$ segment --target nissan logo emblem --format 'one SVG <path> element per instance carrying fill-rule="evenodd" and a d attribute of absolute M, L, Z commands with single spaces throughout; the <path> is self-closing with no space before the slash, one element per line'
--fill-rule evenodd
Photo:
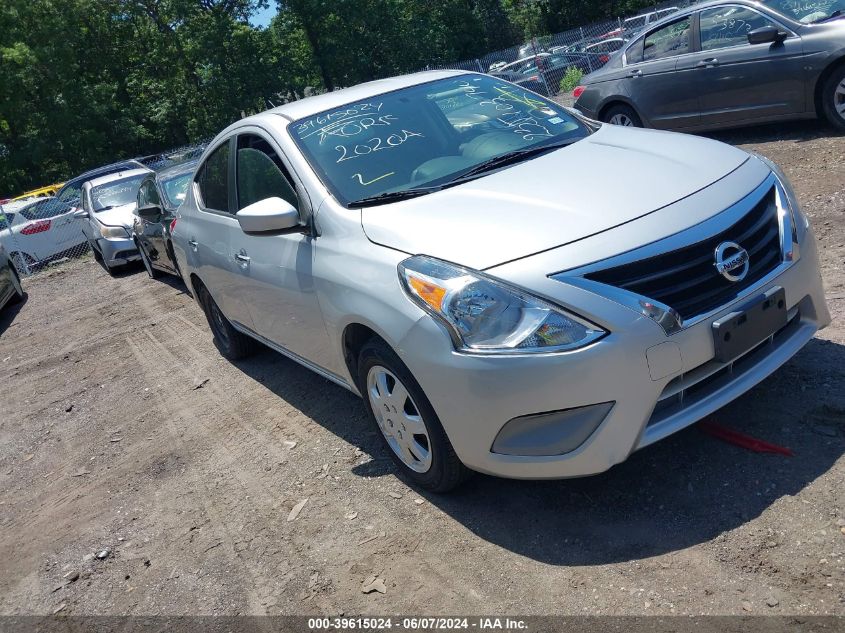
<path fill-rule="evenodd" d="M 744 248 L 733 242 L 724 242 L 717 247 L 715 253 L 715 265 L 718 272 L 726 279 L 732 282 L 738 282 L 743 280 L 748 274 L 750 267 L 750 259 L 749 254 Z"/>

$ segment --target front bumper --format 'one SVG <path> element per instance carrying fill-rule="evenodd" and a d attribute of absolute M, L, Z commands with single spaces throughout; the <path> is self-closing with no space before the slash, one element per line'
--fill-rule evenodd
<path fill-rule="evenodd" d="M 115 239 L 107 238 L 99 238 L 97 241 L 100 251 L 104 260 L 110 267 L 124 265 L 131 262 L 140 261 L 140 254 L 134 241 L 130 238 L 119 238 Z"/>
<path fill-rule="evenodd" d="M 732 310 L 740 301 L 724 306 L 717 314 L 669 336 L 654 321 L 610 300 L 583 295 L 591 317 L 596 316 L 611 334 L 587 348 L 563 354 L 504 357 L 480 357 L 455 352 L 440 327 L 429 318 L 420 319 L 402 342 L 399 350 L 431 402 L 458 456 L 470 468 L 485 473 L 517 479 L 552 479 L 598 474 L 623 461 L 634 451 L 689 426 L 748 391 L 796 354 L 831 319 L 825 303 L 814 237 L 809 231 L 801 246 L 801 259 L 754 291 L 761 294 L 774 286 L 785 288 L 790 325 L 755 350 L 729 364 L 715 363 L 711 323 Z M 548 456 L 502 455 L 491 450 L 503 425 L 515 418 L 611 402 L 616 402 L 599 427 L 577 449 L 564 455 Z"/>

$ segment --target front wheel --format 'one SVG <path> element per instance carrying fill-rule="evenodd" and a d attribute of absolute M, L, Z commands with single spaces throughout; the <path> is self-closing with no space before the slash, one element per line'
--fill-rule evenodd
<path fill-rule="evenodd" d="M 457 456 L 430 403 L 409 370 L 393 350 L 382 341 L 375 340 L 366 344 L 359 355 L 358 368 L 359 383 L 367 410 L 385 442 L 391 457 L 405 478 L 422 488 L 439 493 L 448 492 L 462 483 L 471 474 Z"/>
<path fill-rule="evenodd" d="M 14 289 L 14 293 L 10 302 L 15 304 L 23 300 L 24 294 L 20 278 L 16 269 L 11 265 L 10 270 L 12 280 L 12 284 Z"/>
<path fill-rule="evenodd" d="M 626 127 L 643 127 L 642 121 L 637 113 L 629 106 L 623 104 L 619 104 L 610 108 L 602 117 L 602 121 L 614 125 Z"/>
<path fill-rule="evenodd" d="M 824 85 L 822 95 L 822 101 L 823 111 L 828 121 L 840 131 L 845 132 L 845 66 L 843 66 L 833 72 Z"/>

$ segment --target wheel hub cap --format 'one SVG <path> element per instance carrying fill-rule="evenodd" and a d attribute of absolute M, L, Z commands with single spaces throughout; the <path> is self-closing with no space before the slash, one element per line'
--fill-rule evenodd
<path fill-rule="evenodd" d="M 390 447 L 405 465 L 416 472 L 423 473 L 430 469 L 432 460 L 430 439 L 425 425 L 417 407 L 406 388 L 393 373 L 381 366 L 375 366 L 369 370 L 367 377 L 367 387 L 368 397 L 377 422 Z"/>
<path fill-rule="evenodd" d="M 836 111 L 840 117 L 845 118 L 845 79 L 837 87 L 834 96 L 834 106 Z"/>

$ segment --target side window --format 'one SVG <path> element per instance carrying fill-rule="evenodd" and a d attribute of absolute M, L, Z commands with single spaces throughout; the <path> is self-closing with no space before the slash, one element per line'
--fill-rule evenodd
<path fill-rule="evenodd" d="M 691 17 L 687 17 L 662 27 L 648 34 L 644 40 L 643 60 L 648 61 L 680 55 L 690 51 L 690 41 Z"/>
<path fill-rule="evenodd" d="M 68 207 L 53 199 L 40 202 L 34 204 L 21 211 L 21 215 L 28 220 L 39 220 L 52 218 L 68 211 Z"/>
<path fill-rule="evenodd" d="M 703 10 L 700 15 L 701 46 L 703 51 L 748 44 L 747 36 L 750 31 L 767 26 L 778 26 L 759 13 L 746 7 L 728 6 Z"/>
<path fill-rule="evenodd" d="M 197 182 L 203 205 L 206 208 L 229 213 L 229 185 L 228 172 L 229 144 L 227 140 L 213 152 L 198 171 L 195 181 Z"/>
<path fill-rule="evenodd" d="M 60 194 L 59 199 L 61 202 L 73 204 L 79 200 L 81 193 L 81 186 L 73 185 L 69 186 Z"/>
<path fill-rule="evenodd" d="M 284 199 L 296 208 L 299 208 L 299 202 L 289 174 L 281 160 L 270 144 L 259 136 L 245 134 L 238 137 L 237 162 L 237 178 L 238 210 L 267 198 L 276 197 Z"/>
<path fill-rule="evenodd" d="M 139 189 L 138 198 L 138 206 L 154 205 L 161 206 L 161 203 L 154 181 L 150 180 L 144 181 Z"/>
<path fill-rule="evenodd" d="M 643 39 L 641 38 L 627 49 L 625 54 L 627 63 L 632 64 L 643 62 Z"/>

